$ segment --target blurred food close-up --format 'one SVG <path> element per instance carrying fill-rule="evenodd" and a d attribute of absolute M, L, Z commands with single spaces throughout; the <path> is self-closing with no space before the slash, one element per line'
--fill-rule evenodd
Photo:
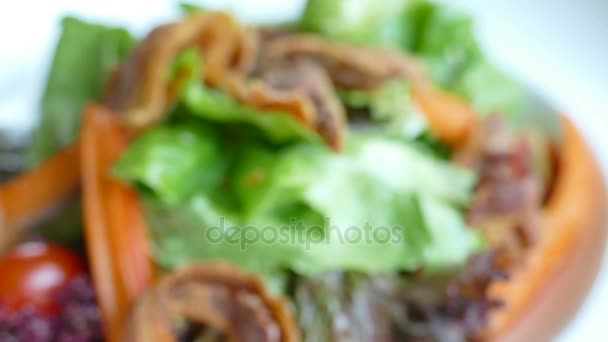
<path fill-rule="evenodd" d="M 193 3 L 175 4 L 176 16 L 147 27 L 140 35 L 114 23 L 65 15 L 44 75 L 46 83 L 38 97 L 31 131 L 18 135 L 12 127 L 0 128 L 0 342 L 192 341 L 550 341 L 558 337 L 583 304 L 600 269 L 608 226 L 605 181 L 597 153 L 571 116 L 490 60 L 477 37 L 473 17 L 459 7 L 422 0 L 307 0 L 293 19 L 250 21 L 230 11 Z M 10 113 L 1 112 L 3 122 L 11 122 Z"/>

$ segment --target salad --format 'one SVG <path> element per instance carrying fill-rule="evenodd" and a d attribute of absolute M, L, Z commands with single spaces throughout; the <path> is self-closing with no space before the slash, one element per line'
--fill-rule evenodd
<path fill-rule="evenodd" d="M 563 142 L 578 139 L 571 125 L 535 101 L 522 86 L 488 62 L 474 37 L 472 18 L 445 5 L 419 0 L 368 1 L 309 0 L 299 21 L 256 26 L 240 22 L 230 14 L 183 4 L 183 16 L 136 39 L 127 30 L 65 17 L 41 104 L 41 120 L 24 152 L 25 168 L 0 185 L 0 203 L 3 212 L 0 267 L 5 285 L 0 284 L 0 341 L 455 341 L 491 339 L 510 329 L 541 282 L 555 266 L 547 253 L 571 240 L 559 225 L 582 216 L 603 218 L 583 195 L 596 178 L 592 157 L 573 150 L 583 181 L 575 191 Z M 559 216 L 567 205 L 572 216 Z M 547 237 L 547 224 L 558 227 Z M 33 281 L 51 272 L 49 280 Z"/>

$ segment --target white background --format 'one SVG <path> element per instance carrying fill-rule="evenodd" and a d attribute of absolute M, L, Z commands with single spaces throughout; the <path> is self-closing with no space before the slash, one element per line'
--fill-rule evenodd
<path fill-rule="evenodd" d="M 542 94 L 564 113 L 573 117 L 588 138 L 604 168 L 604 173 L 608 175 L 608 64 L 608 0 L 460 0 L 453 3 L 469 9 L 477 18 L 477 30 L 483 44 L 494 61 Z M 27 132 L 35 123 L 39 98 L 51 52 L 58 34 L 58 19 L 68 13 L 115 24 L 125 25 L 141 36 L 150 26 L 170 19 L 178 13 L 174 0 L 98 0 L 64 0 L 44 1 L 22 0 L 17 2 L 5 2 L 0 13 L 0 129 L 9 127 L 12 132 Z M 606 331 L 608 324 L 608 257 L 604 257 L 604 267 L 587 302 L 577 317 L 562 334 L 560 341 L 586 341 L 607 340 Z M 257 21 L 296 16 L 304 0 L 239 0 L 227 1 L 204 1 L 204 3 L 230 8 L 243 17 Z"/>

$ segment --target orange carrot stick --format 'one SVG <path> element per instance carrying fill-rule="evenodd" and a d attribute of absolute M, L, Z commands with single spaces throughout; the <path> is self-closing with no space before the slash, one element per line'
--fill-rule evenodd
<path fill-rule="evenodd" d="M 83 180 L 83 197 L 85 216 L 85 236 L 93 280 L 96 289 L 107 339 L 112 342 L 121 340 L 123 325 L 130 307 L 134 300 L 151 281 L 154 269 L 149 259 L 148 244 L 144 219 L 138 202 L 137 195 L 129 186 L 110 177 L 110 168 L 127 144 L 128 139 L 117 118 L 106 108 L 96 105 L 89 105 L 86 109 L 82 134 L 81 157 Z"/>
<path fill-rule="evenodd" d="M 477 122 L 477 116 L 472 106 L 465 101 L 456 96 L 443 91 L 430 85 L 414 85 L 412 92 L 414 100 L 428 121 L 431 131 L 443 142 L 453 146 L 462 145 Z"/>
<path fill-rule="evenodd" d="M 0 186 L 0 247 L 16 239 L 28 225 L 38 219 L 76 190 L 79 184 L 80 173 L 78 144 L 75 144 L 66 148 L 33 169 L 16 177 L 8 182 Z"/>

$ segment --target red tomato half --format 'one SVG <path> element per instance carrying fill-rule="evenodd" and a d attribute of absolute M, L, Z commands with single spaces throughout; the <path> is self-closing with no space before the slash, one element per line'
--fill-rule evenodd
<path fill-rule="evenodd" d="M 17 311 L 25 307 L 30 306 L 40 313 L 52 314 L 58 311 L 57 295 L 60 290 L 67 285 L 69 281 L 83 272 L 83 267 L 78 257 L 68 250 L 62 247 L 41 242 L 27 242 L 19 246 L 0 257 L 0 304 L 11 310 Z"/>

